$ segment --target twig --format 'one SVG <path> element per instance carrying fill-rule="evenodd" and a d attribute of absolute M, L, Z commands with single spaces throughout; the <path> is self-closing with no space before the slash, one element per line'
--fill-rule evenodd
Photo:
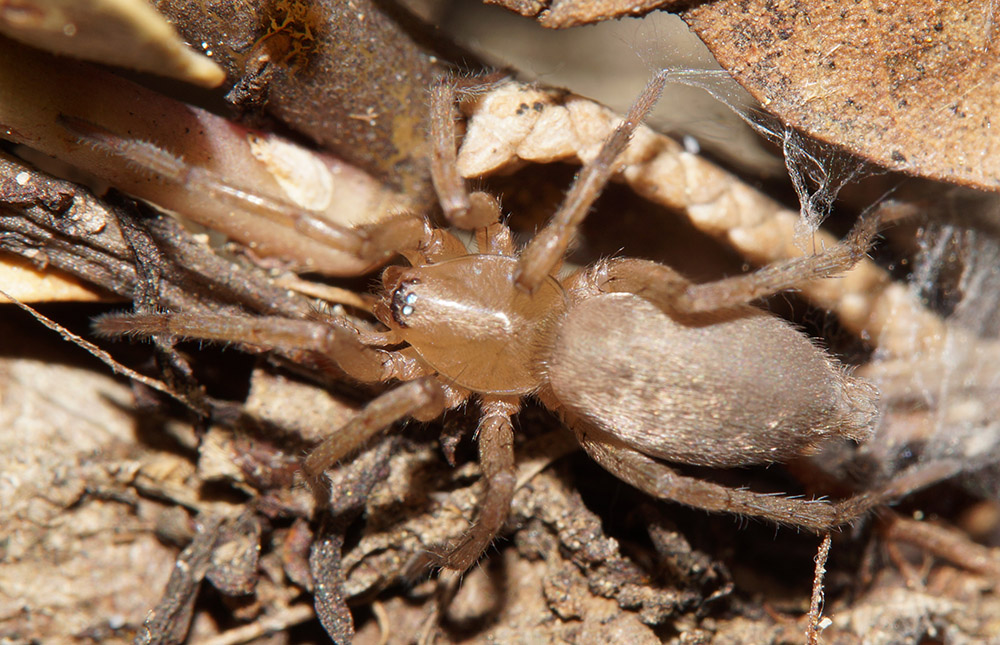
<path fill-rule="evenodd" d="M 114 372 L 128 377 L 177 400 L 191 409 L 201 414 L 207 414 L 206 410 L 181 393 L 175 391 L 162 381 L 141 374 L 119 363 L 106 352 L 87 340 L 75 334 L 60 324 L 42 314 L 32 307 L 18 300 L 0 288 L 0 296 L 7 298 L 11 302 L 29 314 L 48 328 L 58 333 L 67 341 L 77 345 L 110 367 Z"/>
<path fill-rule="evenodd" d="M 232 629 L 202 641 L 202 645 L 239 645 L 286 629 L 313 619 L 315 615 L 313 608 L 307 603 L 284 607 L 270 615 L 265 616 L 256 622 Z"/>
<path fill-rule="evenodd" d="M 936 556 L 973 572 L 991 577 L 995 580 L 1000 579 L 1000 550 L 987 548 L 974 542 L 965 535 L 955 530 L 927 522 L 918 521 L 888 512 L 882 516 L 880 530 L 886 540 L 909 542 Z"/>
<path fill-rule="evenodd" d="M 819 634 L 825 626 L 820 624 L 824 598 L 823 583 L 826 571 L 826 565 L 832 542 L 830 533 L 826 533 L 815 557 L 815 570 L 806 635 L 808 645 L 819 645 Z"/>

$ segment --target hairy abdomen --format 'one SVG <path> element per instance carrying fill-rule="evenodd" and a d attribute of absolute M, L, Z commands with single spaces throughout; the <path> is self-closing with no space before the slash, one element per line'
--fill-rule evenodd
<path fill-rule="evenodd" d="M 785 321 L 750 306 L 679 323 L 646 301 L 629 294 L 606 294 L 587 299 L 571 308 L 557 332 L 547 370 L 553 393 L 566 408 L 646 454 L 677 462 L 722 467 L 784 460 L 817 449 L 822 443 L 840 437 L 862 440 L 869 435 L 876 416 L 877 390 L 865 382 L 847 375 L 841 366 Z"/>

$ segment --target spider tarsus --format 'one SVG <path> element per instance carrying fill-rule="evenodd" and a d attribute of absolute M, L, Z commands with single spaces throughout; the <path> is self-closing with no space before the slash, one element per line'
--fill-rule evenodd
<path fill-rule="evenodd" d="M 98 316 L 92 320 L 91 327 L 94 333 L 102 338 L 127 337 L 134 338 L 147 337 L 168 332 L 167 314 L 161 313 L 148 314 L 134 313 L 109 313 Z"/>
<path fill-rule="evenodd" d="M 389 219 L 374 225 L 363 227 L 352 233 L 359 236 L 362 241 L 357 253 L 360 258 L 376 261 L 397 253 L 419 249 L 425 242 L 425 238 L 429 233 L 425 220 L 421 217 L 408 213 L 402 213 Z"/>

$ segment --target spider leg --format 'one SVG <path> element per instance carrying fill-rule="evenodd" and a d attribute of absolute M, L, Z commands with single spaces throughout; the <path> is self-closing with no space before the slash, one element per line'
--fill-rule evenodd
<path fill-rule="evenodd" d="M 235 185 L 209 170 L 192 164 L 150 142 L 130 140 L 90 122 L 70 117 L 62 117 L 63 126 L 78 136 L 80 140 L 111 156 L 122 158 L 157 179 L 182 186 L 188 191 L 200 192 L 230 208 L 257 216 L 287 227 L 311 239 L 364 260 L 375 263 L 400 250 L 415 248 L 419 243 L 425 230 L 422 218 L 411 213 L 400 213 L 377 223 L 353 228 L 332 222 L 308 210 L 288 202 L 262 193 L 250 187 Z"/>
<path fill-rule="evenodd" d="M 479 253 L 513 255 L 514 247 L 509 230 L 500 222 L 501 214 L 500 204 L 494 196 L 482 191 L 470 192 L 463 177 L 458 172 L 456 139 L 457 135 L 456 120 L 458 116 L 456 105 L 460 79 L 446 78 L 438 82 L 431 90 L 431 113 L 430 134 L 432 145 L 431 170 L 432 180 L 442 211 L 451 225 L 465 229 L 475 229 Z M 464 253 L 464 246 L 460 250 L 451 242 L 457 238 L 442 231 L 437 231 L 438 236 L 443 235 L 448 239 L 437 242 L 437 247 L 423 251 L 423 258 L 410 258 L 411 264 L 441 261 Z M 477 89 L 490 87 L 491 79 L 486 78 L 470 87 L 461 87 L 462 94 L 475 93 Z"/>
<path fill-rule="evenodd" d="M 649 82 L 629 111 L 625 119 L 613 132 L 600 149 L 598 155 L 581 169 L 564 201 L 548 225 L 535 236 L 523 251 L 515 280 L 518 286 L 529 293 L 534 291 L 565 255 L 566 250 L 592 205 L 616 171 L 615 161 L 624 150 L 637 127 L 648 114 L 659 98 L 667 79 L 666 73 L 660 72 Z"/>
<path fill-rule="evenodd" d="M 370 347 L 375 344 L 391 344 L 396 341 L 391 333 L 381 334 L 370 332 L 363 334 L 344 320 L 336 318 L 323 322 L 261 316 L 242 316 L 208 313 L 120 313 L 101 316 L 94 321 L 93 328 L 99 335 L 145 337 L 161 334 L 179 338 L 248 344 L 271 348 L 281 351 L 314 351 L 329 357 L 351 377 L 363 382 L 380 382 L 396 377 L 410 376 L 413 372 L 411 362 L 401 353 Z"/>
<path fill-rule="evenodd" d="M 427 376 L 410 381 L 383 393 L 371 401 L 348 422 L 336 430 L 313 450 L 303 462 L 303 470 L 307 480 L 312 489 L 320 508 L 325 508 L 329 500 L 329 487 L 323 484 L 323 472 L 399 420 L 410 417 L 426 419 L 440 415 L 448 405 L 448 391 L 436 378 Z"/>
<path fill-rule="evenodd" d="M 649 261 L 623 259 L 611 261 L 600 269 L 603 273 L 597 280 L 600 290 L 633 293 L 655 304 L 668 313 L 694 314 L 741 306 L 755 300 L 817 279 L 830 277 L 848 270 L 865 256 L 877 231 L 879 218 L 871 213 L 861 218 L 843 242 L 815 254 L 773 263 L 750 273 L 703 284 L 692 284 L 668 267 Z"/>
<path fill-rule="evenodd" d="M 485 192 L 469 192 L 464 179 L 457 170 L 456 126 L 457 112 L 455 79 L 442 79 L 431 90 L 431 111 L 430 133 L 432 144 L 431 175 L 433 183 L 445 216 L 452 225 L 465 229 L 473 229 L 485 227 L 498 221 L 500 217 L 500 207 L 496 199 Z"/>
<path fill-rule="evenodd" d="M 481 467 L 486 485 L 481 497 L 479 517 L 474 525 L 454 548 L 440 559 L 440 564 L 445 567 L 461 571 L 465 570 L 475 563 L 499 531 L 507 518 L 516 486 L 517 477 L 515 465 L 511 418 L 519 409 L 519 399 L 497 398 L 484 398 L 482 405 L 483 414 L 478 430 L 478 442 Z"/>
<path fill-rule="evenodd" d="M 724 512 L 767 519 L 778 524 L 796 526 L 818 533 L 824 532 L 855 521 L 874 507 L 884 504 L 895 498 L 954 474 L 954 467 L 949 464 L 938 464 L 905 472 L 882 488 L 837 502 L 818 499 L 805 499 L 759 493 L 743 489 L 737 489 L 679 474 L 664 464 L 611 438 L 577 420 L 571 425 L 585 451 L 600 465 L 620 479 L 655 497 L 714 512 Z"/>

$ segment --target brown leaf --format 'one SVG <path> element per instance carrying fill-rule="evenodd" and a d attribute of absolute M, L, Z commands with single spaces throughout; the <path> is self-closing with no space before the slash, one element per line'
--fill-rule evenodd
<path fill-rule="evenodd" d="M 486 0 L 487 4 L 496 4 L 525 16 L 535 17 L 542 26 L 555 29 L 591 24 L 606 20 L 642 16 L 658 8 L 676 4 L 678 0 Z"/>
<path fill-rule="evenodd" d="M 997 31 L 989 2 L 970 0 L 964 2 L 814 1 L 724 0 L 695 7 L 682 14 L 727 70 L 768 109 L 792 126 L 897 171 L 993 190 L 1000 188 L 1000 132 L 991 127 L 991 117 L 1000 107 L 1000 64 L 992 45 Z"/>
<path fill-rule="evenodd" d="M 144 0 L 36 0 L 32 2 L 4 3 L 0 16 L 0 32 L 24 43 L 55 53 L 175 78 L 207 87 L 216 87 L 224 81 L 225 73 L 214 61 L 190 48 L 179 36 L 172 26 Z"/>

